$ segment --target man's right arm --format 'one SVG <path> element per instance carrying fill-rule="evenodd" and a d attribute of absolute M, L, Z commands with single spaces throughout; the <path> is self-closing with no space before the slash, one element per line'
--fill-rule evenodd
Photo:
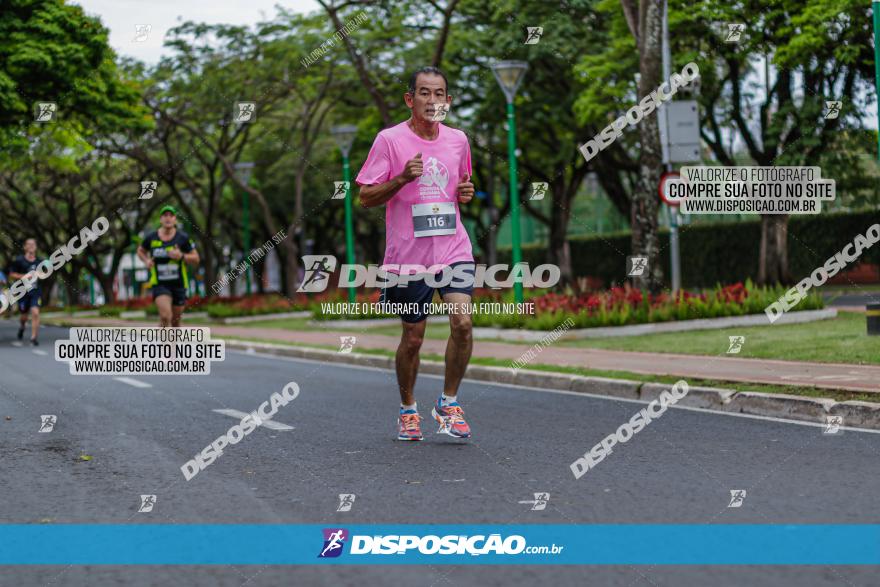
<path fill-rule="evenodd" d="M 26 276 L 26 273 L 19 272 L 20 270 L 18 261 L 14 260 L 10 266 L 8 274 L 9 276 L 10 282 L 13 281 L 19 280 Z"/>
<path fill-rule="evenodd" d="M 141 244 L 139 244 L 136 253 L 139 259 L 149 268 L 152 266 L 152 259 L 146 251 Z"/>
<path fill-rule="evenodd" d="M 368 208 L 379 206 L 384 204 L 394 197 L 403 186 L 421 176 L 423 171 L 422 155 L 420 151 L 411 159 L 407 161 L 401 174 L 383 183 L 372 185 L 364 185 L 360 187 L 359 194 L 359 201 L 363 207 Z"/>
<path fill-rule="evenodd" d="M 359 190 L 359 200 L 361 205 L 365 208 L 370 208 L 383 205 L 395 196 L 400 189 L 408 183 L 402 176 L 397 176 L 388 181 L 380 184 L 361 186 Z"/>

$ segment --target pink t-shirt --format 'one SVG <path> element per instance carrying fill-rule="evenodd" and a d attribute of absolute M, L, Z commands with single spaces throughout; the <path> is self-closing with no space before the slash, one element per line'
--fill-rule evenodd
<path fill-rule="evenodd" d="M 417 135 L 403 122 L 395 126 L 381 131 L 376 138 L 367 158 L 355 181 L 360 185 L 374 185 L 384 183 L 403 172 L 405 163 L 421 151 L 423 164 L 423 175 L 402 187 L 386 204 L 386 248 L 384 264 L 445 265 L 460 261 L 473 262 L 471 241 L 461 221 L 456 187 L 465 174 L 472 175 L 470 152 L 467 136 L 462 131 L 439 124 L 439 136 L 434 140 L 426 140 Z M 414 237 L 414 204 L 450 203 L 454 206 L 456 233 Z"/>

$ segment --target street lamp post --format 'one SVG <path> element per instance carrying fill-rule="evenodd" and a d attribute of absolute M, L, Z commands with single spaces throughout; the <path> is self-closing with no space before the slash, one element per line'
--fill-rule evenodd
<path fill-rule="evenodd" d="M 528 64 L 521 61 L 500 61 L 492 65 L 492 71 L 506 97 L 507 105 L 508 138 L 510 186 L 511 218 L 512 250 L 512 259 L 514 267 L 518 266 L 522 259 L 521 248 L 519 203 L 517 173 L 516 140 L 514 98 L 528 68 Z M 521 273 L 517 275 L 514 285 L 515 291 L 515 299 L 517 303 L 523 303 L 523 290 Z"/>
<path fill-rule="evenodd" d="M 346 262 L 350 267 L 355 261 L 354 250 L 352 196 L 350 186 L 350 173 L 349 154 L 357 132 L 357 127 L 353 125 L 342 125 L 332 127 L 331 132 L 342 153 L 343 159 L 343 180 L 346 186 L 345 207 Z M 348 287 L 348 294 L 349 303 L 356 303 L 356 291 L 354 287 Z M 351 274 L 349 274 L 349 282 L 351 282 Z"/>
<path fill-rule="evenodd" d="M 243 194 L 243 232 L 244 254 L 249 256 L 251 249 L 251 241 L 249 210 L 249 193 L 245 190 Z M 255 164 L 252 162 L 237 162 L 234 166 L 236 173 L 243 184 L 248 184 L 251 175 Z M 246 294 L 250 296 L 252 292 L 251 269 L 249 265 L 246 270 Z"/>
<path fill-rule="evenodd" d="M 136 270 L 136 252 L 138 243 L 133 237 L 132 241 L 133 247 L 130 251 L 130 262 L 131 266 L 130 277 L 130 281 L 131 291 L 129 299 L 134 299 L 137 293 Z"/>
<path fill-rule="evenodd" d="M 134 299 L 138 292 L 136 276 L 136 252 L 141 240 L 138 234 L 136 224 L 137 216 L 137 212 L 125 212 L 120 214 L 123 223 L 132 225 L 131 248 L 129 251 L 130 257 L 130 289 L 129 300 Z"/>

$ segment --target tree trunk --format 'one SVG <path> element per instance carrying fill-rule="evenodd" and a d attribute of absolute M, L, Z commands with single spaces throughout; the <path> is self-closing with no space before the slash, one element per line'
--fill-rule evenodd
<path fill-rule="evenodd" d="M 252 263 L 252 277 L 253 283 L 252 283 L 257 295 L 265 294 L 263 282 L 263 269 L 262 260 L 260 260 Z"/>
<path fill-rule="evenodd" d="M 496 226 L 498 222 L 498 213 L 496 208 L 487 206 L 487 212 L 488 224 L 478 232 L 477 237 L 478 244 L 483 253 L 482 262 L 488 265 L 493 265 L 497 263 L 497 231 Z"/>
<path fill-rule="evenodd" d="M 343 40 L 349 55 L 351 62 L 354 66 L 363 87 L 372 98 L 379 112 L 383 128 L 388 128 L 394 124 L 391 113 L 391 109 L 386 101 L 383 94 L 371 78 L 370 73 L 362 56 L 357 50 L 350 35 L 344 35 Z M 329 5 L 322 0 L 318 0 L 319 4 L 326 10 L 336 31 L 344 27 L 340 20 L 338 14 L 339 7 Z"/>
<path fill-rule="evenodd" d="M 365 249 L 366 261 L 380 264 L 384 262 L 385 234 L 380 228 L 379 224 L 375 222 L 370 222 L 368 226 L 370 230 L 369 234 L 369 238 L 365 239 L 363 245 Z"/>
<path fill-rule="evenodd" d="M 551 216 L 549 240 L 549 252 L 550 262 L 558 266 L 560 271 L 560 279 L 559 286 L 564 287 L 572 283 L 573 275 L 569 242 L 567 238 L 567 229 L 570 213 L 565 195 L 565 185 L 563 181 L 558 184 L 553 183 L 553 205 L 551 211 Z"/>
<path fill-rule="evenodd" d="M 213 247 L 209 246 L 206 246 L 200 250 L 200 259 L 204 268 L 205 282 L 205 297 L 214 297 L 214 292 L 212 287 L 216 281 L 217 273 L 215 263 Z"/>
<path fill-rule="evenodd" d="M 41 304 L 43 308 L 47 308 L 51 305 L 52 293 L 57 281 L 57 277 L 54 273 L 50 277 L 41 284 L 42 293 Z"/>
<path fill-rule="evenodd" d="M 758 283 L 762 285 L 789 284 L 793 281 L 789 271 L 787 247 L 787 241 L 788 215 L 762 215 Z"/>
<path fill-rule="evenodd" d="M 61 280 L 63 281 L 67 297 L 67 304 L 71 306 L 77 305 L 79 302 L 79 292 L 78 287 L 80 268 L 79 264 L 73 261 L 69 262 L 70 271 L 66 273 L 65 278 Z"/>
<path fill-rule="evenodd" d="M 287 275 L 286 256 L 280 247 L 275 249 L 278 261 L 279 271 L 279 288 L 282 294 L 290 298 L 294 297 L 287 290 Z"/>
<path fill-rule="evenodd" d="M 647 257 L 647 267 L 641 276 L 633 276 L 633 283 L 635 287 L 657 293 L 662 289 L 663 275 L 659 257 L 658 214 L 659 205 L 657 191 L 662 168 L 662 156 L 658 123 L 658 115 L 656 111 L 638 122 L 640 137 L 640 177 L 637 189 L 632 198 L 632 227 L 631 248 L 633 256 Z M 642 0 L 640 7 L 640 23 L 638 39 L 640 61 L 639 100 L 657 88 L 661 81 L 661 24 L 662 9 L 660 0 Z"/>
<path fill-rule="evenodd" d="M 110 274 L 98 273 L 95 277 L 103 291 L 105 304 L 116 303 L 116 295 L 113 289 L 114 274 Z"/>
<path fill-rule="evenodd" d="M 496 181 L 496 177 L 493 171 L 491 150 L 493 145 L 491 139 L 495 127 L 491 127 L 486 134 L 489 148 L 485 155 L 485 167 L 487 170 L 487 192 L 486 205 L 488 213 L 489 226 L 486 232 L 486 241 L 484 249 L 486 252 L 486 264 L 493 265 L 497 263 L 497 241 L 499 217 L 498 210 L 495 205 Z"/>
<path fill-rule="evenodd" d="M 494 265 L 498 263 L 497 254 L 497 242 L 499 217 L 497 208 L 493 206 L 489 210 L 489 214 L 490 224 L 486 232 L 486 241 L 485 248 L 487 256 L 487 265 Z"/>
<path fill-rule="evenodd" d="M 295 296 L 297 287 L 299 286 L 299 263 L 297 247 L 292 238 L 282 239 L 279 247 L 284 250 L 284 255 L 279 255 L 284 266 L 282 271 L 283 281 L 282 285 L 285 295 L 292 299 Z"/>
<path fill-rule="evenodd" d="M 304 209 L 303 202 L 304 177 L 307 172 L 307 168 L 304 164 L 297 172 L 295 177 L 294 196 L 294 216 L 293 220 L 288 227 L 287 232 L 294 241 L 298 249 L 305 245 L 302 241 L 306 230 Z M 353 188 L 350 195 L 355 196 Z"/>

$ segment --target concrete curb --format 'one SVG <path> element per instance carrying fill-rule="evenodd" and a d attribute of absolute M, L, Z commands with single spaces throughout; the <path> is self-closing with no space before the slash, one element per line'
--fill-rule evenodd
<path fill-rule="evenodd" d="M 320 326 L 326 328 L 338 330 L 353 329 L 361 329 L 369 327 L 382 326 L 398 326 L 401 322 L 400 318 L 394 317 L 389 318 L 359 319 L 311 320 L 308 324 L 311 326 Z M 427 322 L 430 324 L 446 324 L 449 320 L 446 315 L 427 316 Z"/>
<path fill-rule="evenodd" d="M 245 323 L 276 319 L 297 318 L 302 318 L 311 316 L 311 312 L 307 311 L 295 311 L 291 312 L 288 312 L 258 315 L 223 318 L 218 321 L 222 324 L 230 324 Z"/>
<path fill-rule="evenodd" d="M 130 311 L 120 312 L 119 317 L 121 319 L 147 319 L 147 312 L 143 310 L 138 310 L 136 311 Z"/>
<path fill-rule="evenodd" d="M 43 319 L 61 317 L 79 318 L 82 317 L 93 317 L 101 315 L 99 310 L 87 310 L 89 311 L 69 312 L 59 311 L 41 312 L 41 318 Z"/>
<path fill-rule="evenodd" d="M 735 394 L 731 399 L 730 403 L 725 406 L 725 410 L 742 413 L 824 423 L 832 408 L 837 402 L 830 399 L 805 397 L 782 394 L 767 394 L 747 391 Z"/>
<path fill-rule="evenodd" d="M 678 401 L 676 405 L 720 411 L 725 411 L 726 406 L 731 402 L 731 398 L 736 395 L 736 391 L 727 389 L 689 386 L 687 395 Z M 651 383 L 644 383 L 640 391 L 640 398 L 644 401 L 652 401 L 659 398 L 662 391 L 670 390 L 671 385 Z"/>
<path fill-rule="evenodd" d="M 856 422 L 863 422 L 858 426 L 866 428 L 880 429 L 880 404 L 861 401 L 847 401 L 836 403 L 830 410 L 830 414 L 836 416 L 842 416 L 845 424 L 851 421 Z"/>
<path fill-rule="evenodd" d="M 825 424 L 828 416 L 839 416 L 843 418 L 842 426 L 880 430 L 880 403 L 857 401 L 837 402 L 831 399 L 745 391 L 739 392 L 731 389 L 689 386 L 688 393 L 677 405 L 721 412 L 730 412 L 808 422 Z M 470 365 L 465 375 L 466 379 L 576 392 L 649 402 L 659 398 L 662 391 L 670 389 L 671 385 L 530 370 L 478 365 Z M 395 368 L 393 357 L 359 353 L 341 353 L 331 350 L 225 339 L 226 349 L 247 350 L 280 356 L 391 369 Z M 443 375 L 445 367 L 442 362 L 421 360 L 420 373 Z"/>

